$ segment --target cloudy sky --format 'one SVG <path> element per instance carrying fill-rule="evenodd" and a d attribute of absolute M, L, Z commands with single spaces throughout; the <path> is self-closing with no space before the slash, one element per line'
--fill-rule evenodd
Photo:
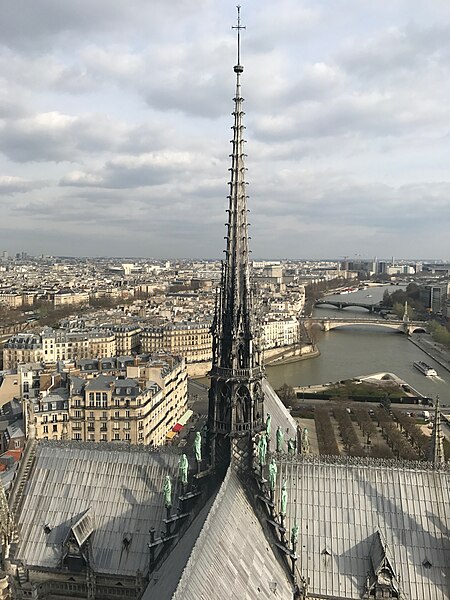
<path fill-rule="evenodd" d="M 222 254 L 225 216 L 234 89 L 235 35 L 231 28 L 236 18 L 235 2 L 222 0 L 16 0 L 0 3 L 0 250 L 44 254 L 164 257 L 218 257 Z M 450 1 L 441 0 L 242 0 L 243 44 L 242 53 L 250 214 L 253 257 L 433 257 L 450 258 Z"/>

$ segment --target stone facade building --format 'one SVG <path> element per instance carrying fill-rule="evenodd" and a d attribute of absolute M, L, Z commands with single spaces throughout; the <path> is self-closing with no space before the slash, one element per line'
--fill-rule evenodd
<path fill-rule="evenodd" d="M 167 434 L 187 410 L 187 373 L 184 359 L 165 354 L 153 356 L 145 365 L 127 366 L 125 375 L 107 375 L 101 374 L 92 378 L 71 377 L 70 382 L 69 415 L 70 439 L 80 441 L 125 442 L 157 446 L 164 444 Z"/>
<path fill-rule="evenodd" d="M 212 352 L 212 338 L 210 330 L 211 324 L 207 322 L 201 323 L 190 322 L 186 323 L 171 323 L 159 326 L 146 327 L 142 331 L 142 352 L 152 352 L 160 350 L 184 356 L 188 363 L 200 362 L 211 360 Z"/>

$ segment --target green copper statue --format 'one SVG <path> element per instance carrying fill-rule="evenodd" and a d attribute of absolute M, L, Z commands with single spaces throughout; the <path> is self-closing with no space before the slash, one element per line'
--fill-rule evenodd
<path fill-rule="evenodd" d="M 182 454 L 179 461 L 179 474 L 181 481 L 182 485 L 186 485 L 188 481 L 188 471 L 189 467 L 188 460 L 186 454 Z"/>
<path fill-rule="evenodd" d="M 172 504 L 172 487 L 170 477 L 168 474 L 165 479 L 165 481 L 163 489 L 164 497 L 164 501 L 166 509 L 167 509 L 171 508 Z"/>
<path fill-rule="evenodd" d="M 291 532 L 291 542 L 294 547 L 297 543 L 298 539 L 299 528 L 297 524 L 294 524 L 294 525 Z"/>
<path fill-rule="evenodd" d="M 279 425 L 276 432 L 276 450 L 277 452 L 281 452 L 283 451 L 284 439 L 284 435 Z"/>
<path fill-rule="evenodd" d="M 265 434 L 261 434 L 258 443 L 258 453 L 260 466 L 262 466 L 266 465 L 267 443 L 267 439 Z"/>
<path fill-rule="evenodd" d="M 194 446 L 195 455 L 197 462 L 201 462 L 202 458 L 201 454 L 202 448 L 202 441 L 201 434 L 198 430 L 195 435 Z"/>
<path fill-rule="evenodd" d="M 268 467 L 269 471 L 269 478 L 268 476 L 269 486 L 270 490 L 273 491 L 275 490 L 276 482 L 277 470 L 277 466 L 274 458 L 271 462 Z"/>
<path fill-rule="evenodd" d="M 268 438 L 270 437 L 271 429 L 271 416 L 268 412 L 267 414 L 266 423 L 266 434 Z"/>
<path fill-rule="evenodd" d="M 287 493 L 287 484 L 285 480 L 283 483 L 281 494 L 281 509 L 280 513 L 283 517 L 286 516 L 287 504 L 287 498 L 288 500 Z"/>

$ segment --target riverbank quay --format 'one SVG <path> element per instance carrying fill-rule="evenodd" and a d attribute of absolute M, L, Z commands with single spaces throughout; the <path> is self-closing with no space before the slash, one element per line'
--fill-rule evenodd
<path fill-rule="evenodd" d="M 393 404 L 424 405 L 428 405 L 431 400 L 393 373 L 385 373 L 381 372 L 377 373 L 356 377 L 351 380 L 345 381 L 332 382 L 316 385 L 293 387 L 294 392 L 297 400 L 339 400 L 344 399 L 357 402 L 379 403 L 386 400 L 386 396 Z M 365 383 L 379 390 L 379 394 L 373 393 L 367 393 L 356 391 L 354 393 L 350 392 L 344 396 L 340 396 L 337 392 L 337 388 L 343 390 L 350 384 L 354 388 Z M 392 389 L 395 385 L 395 391 Z"/>
<path fill-rule="evenodd" d="M 301 347 L 296 346 L 288 346 L 282 349 L 274 349 L 264 352 L 264 366 L 268 367 L 292 363 L 316 357 L 320 355 L 319 349 L 311 344 L 309 344 Z"/>
<path fill-rule="evenodd" d="M 446 370 L 450 373 L 450 353 L 441 345 L 434 342 L 430 335 L 430 340 L 422 337 L 418 338 L 409 337 L 409 341 L 421 350 Z"/>

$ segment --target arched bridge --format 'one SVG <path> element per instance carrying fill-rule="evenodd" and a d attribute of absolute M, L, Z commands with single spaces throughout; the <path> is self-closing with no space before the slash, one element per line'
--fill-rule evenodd
<path fill-rule="evenodd" d="M 327 305 L 334 306 L 341 310 L 348 307 L 358 307 L 366 309 L 371 313 L 378 313 L 388 309 L 380 304 L 373 304 L 354 302 L 348 301 L 332 300 L 323 299 L 316 301 L 315 306 L 319 307 L 323 305 Z"/>
<path fill-rule="evenodd" d="M 351 319 L 327 318 L 322 319 L 313 319 L 309 321 L 312 325 L 319 325 L 323 331 L 329 331 L 338 327 L 353 326 L 377 326 L 382 327 L 410 335 L 416 332 L 426 332 L 426 323 L 421 321 L 405 321 L 382 319 L 369 319 L 355 318 Z"/>

